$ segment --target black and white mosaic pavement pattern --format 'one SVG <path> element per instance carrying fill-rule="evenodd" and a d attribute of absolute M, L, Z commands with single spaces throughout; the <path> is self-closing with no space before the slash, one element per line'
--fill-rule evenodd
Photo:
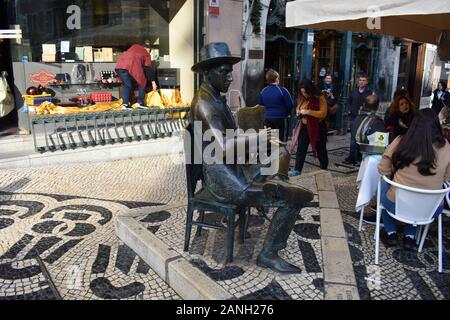
<path fill-rule="evenodd" d="M 164 158 L 119 161 L 109 163 L 35 169 L 2 170 L 3 178 L 0 182 L 0 299 L 57 299 L 59 295 L 63 299 L 181 299 L 178 295 L 141 259 L 115 236 L 114 219 L 119 213 L 136 211 L 143 212 L 153 210 L 159 206 L 183 198 L 184 193 L 176 179 L 161 182 L 156 186 L 152 186 L 152 182 L 161 178 L 151 170 L 161 168 L 158 173 L 170 178 L 184 173 L 182 167 L 162 169 L 169 161 Z M 141 190 L 133 187 L 144 181 L 151 183 Z M 158 188 L 163 191 L 171 188 L 172 192 L 153 193 Z M 116 177 L 107 172 L 112 167 Z M 68 193 L 53 193 L 48 191 L 64 191 Z M 135 166 L 134 171 L 128 171 Z"/>
<path fill-rule="evenodd" d="M 351 179 L 342 179 L 335 181 L 335 185 L 339 201 L 346 232 L 348 236 L 349 246 L 359 292 L 361 299 L 388 300 L 396 299 L 401 300 L 417 300 L 450 299 L 450 218 L 443 217 L 443 244 L 444 248 L 443 259 L 443 273 L 437 273 L 437 222 L 432 225 L 422 253 L 404 250 L 402 246 L 394 247 L 386 247 L 380 240 L 380 258 L 378 266 L 374 264 L 375 250 L 375 243 L 374 238 L 375 226 L 364 223 L 362 232 L 358 232 L 359 215 L 356 214 L 354 207 L 357 195 L 356 176 Z M 367 214 L 375 214 L 373 210 L 367 209 Z"/>
<path fill-rule="evenodd" d="M 358 172 L 359 168 L 351 165 L 343 165 L 342 162 L 349 154 L 349 136 L 339 136 L 335 135 L 328 137 L 327 147 L 329 160 L 329 164 L 327 169 L 335 176 L 344 176 Z M 320 170 L 320 164 L 318 158 L 313 157 L 311 149 L 311 146 L 309 146 L 309 152 L 308 152 L 305 160 L 305 164 L 302 171 L 302 174 L 308 173 Z M 291 158 L 291 168 L 295 167 L 295 160 L 296 156 L 294 153 Z"/>
<path fill-rule="evenodd" d="M 45 275 L 45 272 L 39 263 L 36 259 L 27 259 L 29 260 L 5 262 L 0 263 L 0 300 L 54 300 L 59 299 L 58 293 L 53 290 L 48 279 Z"/>
<path fill-rule="evenodd" d="M 257 214 L 256 210 L 252 214 L 248 228 L 251 238 L 245 240 L 244 244 L 239 244 L 236 236 L 233 263 L 225 264 L 225 249 L 226 235 L 224 230 L 204 229 L 199 237 L 196 233 L 196 227 L 193 228 L 189 254 L 183 252 L 185 222 L 186 212 L 185 204 L 162 211 L 155 211 L 147 215 L 139 214 L 133 217 L 164 242 L 184 256 L 196 267 L 203 271 L 237 299 L 310 299 L 319 300 L 323 299 L 323 277 L 320 235 L 320 224 L 317 191 L 314 178 L 312 177 L 293 180 L 316 193 L 315 199 L 309 206 L 302 209 L 299 216 L 293 232 L 289 238 L 287 248 L 280 251 L 280 255 L 301 268 L 303 273 L 296 275 L 280 275 L 255 265 L 256 257 L 262 247 L 264 238 L 269 222 Z M 222 215 L 212 213 L 205 216 L 206 221 L 221 224 Z M 273 209 L 268 215 L 273 215 Z"/>

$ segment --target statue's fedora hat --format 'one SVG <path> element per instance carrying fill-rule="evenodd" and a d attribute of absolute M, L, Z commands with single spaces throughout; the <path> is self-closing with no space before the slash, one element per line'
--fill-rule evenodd
<path fill-rule="evenodd" d="M 242 60 L 241 57 L 232 56 L 230 52 L 229 48 L 227 44 L 223 42 L 213 42 L 204 46 L 200 51 L 200 61 L 191 67 L 192 72 L 201 72 L 206 69 L 212 66 L 223 64 L 235 64 Z"/>

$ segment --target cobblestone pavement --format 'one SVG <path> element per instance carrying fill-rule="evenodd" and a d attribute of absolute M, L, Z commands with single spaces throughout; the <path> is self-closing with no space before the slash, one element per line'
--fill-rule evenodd
<path fill-rule="evenodd" d="M 362 232 L 358 232 L 359 215 L 355 211 L 355 205 L 358 191 L 356 184 L 357 168 L 343 167 L 335 164 L 344 160 L 348 152 L 348 136 L 331 136 L 328 143 L 330 163 L 329 169 L 332 174 L 347 236 L 359 293 L 361 299 L 369 300 L 416 299 L 414 300 L 450 299 L 450 218 L 443 217 L 443 273 L 437 273 L 437 225 L 433 223 L 421 254 L 416 251 L 407 251 L 400 247 L 388 248 L 380 241 L 380 260 L 378 266 L 374 264 L 374 253 L 375 249 L 374 234 L 374 226 L 364 223 Z M 307 161 L 311 164 L 305 167 L 304 172 L 309 172 L 318 168 L 318 161 L 308 154 Z M 368 214 L 375 214 L 375 211 L 368 209 Z M 374 198 L 372 204 L 376 203 Z"/>
<path fill-rule="evenodd" d="M 421 254 L 416 251 L 405 251 L 402 246 L 394 247 L 386 247 L 380 240 L 380 256 L 379 265 L 374 264 L 375 243 L 374 238 L 375 226 L 364 223 L 362 232 L 358 231 L 359 216 L 355 211 L 354 207 L 356 202 L 357 192 L 355 181 L 357 177 L 353 176 L 334 181 L 346 232 L 348 236 L 349 246 L 359 292 L 361 299 L 378 299 L 383 300 L 402 299 L 450 299 L 450 228 L 450 218 L 443 218 L 443 245 L 445 249 L 443 255 L 443 273 L 437 273 L 437 230 L 436 223 L 433 223 Z M 369 214 L 375 214 L 375 211 L 369 210 Z"/>
<path fill-rule="evenodd" d="M 347 236 L 359 293 L 361 299 L 389 300 L 396 299 L 450 299 L 450 293 L 450 218 L 443 217 L 443 246 L 448 249 L 443 252 L 443 273 L 437 273 L 437 224 L 433 223 L 421 254 L 416 251 L 407 251 L 400 247 L 386 247 L 380 240 L 380 256 L 379 265 L 374 265 L 375 255 L 375 243 L 374 238 L 375 226 L 364 223 L 362 232 L 358 232 L 359 215 L 354 211 L 358 192 L 356 184 L 357 172 L 351 172 L 346 175 L 335 172 L 331 170 Z M 375 214 L 375 210 L 367 209 L 367 214 Z M 372 205 L 377 204 L 373 198 Z"/>
<path fill-rule="evenodd" d="M 184 168 L 176 155 L 109 162 L 31 169 L 0 170 L 0 295 L 0 299 L 114 299 L 179 299 L 181 298 L 138 257 L 115 236 L 114 217 L 123 212 L 134 212 L 142 216 L 141 222 L 152 231 L 176 245 L 184 235 L 178 232 L 176 237 L 168 237 L 172 229 L 183 223 L 184 208 L 178 207 L 169 210 L 157 209 L 165 205 L 186 202 Z M 373 266 L 373 226 L 365 225 L 365 230 L 359 233 L 354 205 L 357 193 L 355 182 L 357 168 L 349 168 L 335 165 L 345 158 L 348 148 L 348 137 L 334 136 L 329 138 L 330 164 L 349 241 L 359 292 L 362 299 L 446 299 L 450 298 L 449 251 L 444 253 L 444 274 L 436 273 L 436 255 L 435 234 L 433 229 L 422 254 L 408 253 L 399 248 L 387 248 L 381 246 L 380 267 Z M 266 271 L 251 264 L 261 244 L 259 235 L 263 232 L 267 222 L 257 215 L 253 215 L 249 231 L 252 236 L 241 248 L 237 243 L 234 264 L 223 267 L 223 234 L 205 231 L 193 244 L 189 255 L 191 262 L 241 299 L 275 298 L 280 299 L 321 299 L 323 295 L 323 279 L 320 243 L 317 239 L 320 233 L 318 209 L 313 202 L 312 207 L 304 208 L 284 254 L 288 259 L 300 265 L 304 272 L 299 276 L 272 276 Z M 319 170 L 317 160 L 308 155 L 303 174 Z M 444 246 L 450 248 L 449 221 L 444 219 Z"/>
<path fill-rule="evenodd" d="M 114 219 L 119 213 L 153 209 L 158 206 L 179 201 L 185 197 L 183 181 L 180 177 L 180 165 L 176 168 L 166 165 L 172 159 L 168 156 L 101 163 L 34 169 L 6 170 L 0 171 L 0 269 L 0 299 L 57 299 L 59 294 L 63 299 L 180 299 L 178 295 L 145 263 L 115 236 Z"/>
<path fill-rule="evenodd" d="M 152 232 L 167 245 L 186 257 L 192 264 L 207 274 L 228 292 L 238 299 L 298 299 L 319 300 L 323 299 L 323 286 L 322 253 L 320 237 L 319 207 L 315 177 L 310 177 L 291 179 L 293 183 L 302 185 L 315 193 L 315 199 L 301 210 L 293 231 L 288 240 L 287 248 L 280 251 L 280 255 L 292 263 L 301 267 L 302 273 L 294 275 L 279 275 L 267 269 L 261 268 L 255 265 L 256 258 L 262 247 L 266 231 L 270 222 L 258 215 L 255 208 L 250 218 L 248 231 L 252 237 L 240 244 L 235 240 L 233 263 L 225 264 L 225 256 L 226 230 L 204 229 L 200 235 L 196 235 L 194 226 L 192 234 L 189 253 L 183 253 L 186 206 L 178 207 L 149 214 L 137 214 L 133 217 L 142 225 Z M 222 215 L 212 213 L 205 215 L 205 222 L 218 225 L 222 224 Z M 270 210 L 268 217 L 272 216 L 274 210 Z"/>

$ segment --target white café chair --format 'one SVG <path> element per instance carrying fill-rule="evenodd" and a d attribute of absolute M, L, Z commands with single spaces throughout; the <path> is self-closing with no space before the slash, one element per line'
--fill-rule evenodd
<path fill-rule="evenodd" d="M 450 192 L 446 194 L 445 199 L 446 202 L 449 208 L 450 208 Z M 444 207 L 443 211 L 443 215 L 444 214 L 448 217 L 450 217 L 450 209 L 445 209 Z M 446 188 L 447 187 L 450 187 L 450 180 L 445 183 Z"/>
<path fill-rule="evenodd" d="M 377 209 L 375 239 L 375 264 L 377 265 L 379 261 L 379 251 L 380 229 L 381 212 L 384 208 L 390 216 L 395 219 L 402 222 L 418 226 L 426 226 L 419 249 L 420 251 L 428 231 L 429 226 L 434 220 L 433 215 L 442 202 L 444 198 L 450 189 L 447 185 L 445 189 L 433 190 L 429 190 L 410 187 L 394 182 L 384 176 L 381 176 L 378 183 L 377 200 Z M 395 214 L 388 211 L 381 203 L 381 178 L 395 188 Z M 438 258 L 439 262 L 438 271 L 442 273 L 442 216 L 438 215 Z"/>

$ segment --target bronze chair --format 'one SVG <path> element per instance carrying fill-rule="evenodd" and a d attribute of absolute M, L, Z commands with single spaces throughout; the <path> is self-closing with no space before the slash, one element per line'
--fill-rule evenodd
<path fill-rule="evenodd" d="M 185 129 L 190 134 L 184 136 L 185 155 L 186 165 L 187 192 L 188 202 L 185 232 L 184 251 L 189 251 L 189 247 L 192 225 L 197 226 L 197 234 L 200 235 L 203 227 L 209 228 L 226 230 L 226 246 L 227 250 L 226 259 L 226 263 L 232 262 L 233 258 L 234 238 L 235 227 L 239 224 L 239 239 L 240 243 L 244 242 L 245 233 L 246 217 L 244 209 L 232 204 L 217 201 L 204 187 L 197 191 L 198 180 L 203 182 L 202 165 L 194 163 L 194 134 L 190 123 L 188 123 Z M 206 213 L 213 212 L 223 214 L 226 228 L 221 225 L 205 223 L 204 219 Z M 193 215 L 195 211 L 199 211 L 199 217 L 197 221 L 193 221 Z M 237 213 L 240 219 L 235 223 Z"/>
<path fill-rule="evenodd" d="M 257 131 L 264 128 L 265 118 L 265 106 L 257 105 L 253 107 L 245 107 L 238 109 L 237 113 L 237 119 L 238 127 L 245 131 L 249 129 L 253 129 Z"/>

